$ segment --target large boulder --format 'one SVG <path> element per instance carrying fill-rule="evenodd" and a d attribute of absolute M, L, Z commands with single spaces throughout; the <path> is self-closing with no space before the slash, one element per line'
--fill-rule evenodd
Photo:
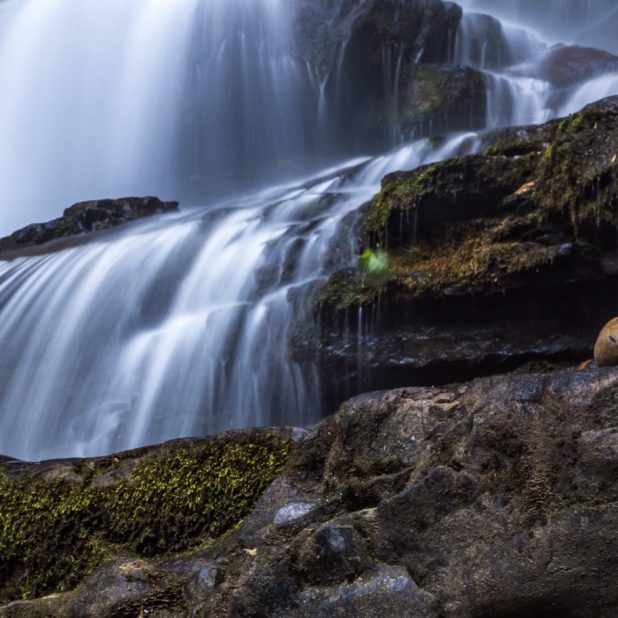
<path fill-rule="evenodd" d="M 530 66 L 525 67 L 525 74 L 547 81 L 558 87 L 568 87 L 602 74 L 618 70 L 618 57 L 606 51 L 589 47 L 567 46 L 558 45 L 546 52 L 541 59 Z"/>
<path fill-rule="evenodd" d="M 245 518 L 225 536 L 186 552 L 160 558 L 127 556 L 112 557 L 70 591 L 35 600 L 17 601 L 0 608 L 1 617 L 64 616 L 236 617 L 270 616 L 274 618 L 395 615 L 422 618 L 536 617 L 613 618 L 618 601 L 618 431 L 618 371 L 597 369 L 540 375 L 503 376 L 442 388 L 409 388 L 367 395 L 348 401 L 336 414 L 309 431 L 297 430 L 288 463 Z M 187 515 L 175 520 L 187 498 L 162 510 L 149 497 L 168 477 L 155 475 L 141 487 L 143 501 L 126 509 L 127 515 L 142 513 L 149 522 L 159 511 L 178 527 Z M 46 466 L 21 466 L 40 488 L 61 489 L 75 480 L 45 477 Z M 73 528 L 60 519 L 48 521 L 49 536 L 72 534 Z M 233 477 L 220 476 L 222 497 L 238 488 Z M 76 475 L 99 465 L 87 460 L 69 463 Z M 37 510 L 37 493 L 32 494 L 30 519 L 48 518 L 45 509 Z M 68 511 L 67 517 L 81 525 L 83 512 Z M 99 476 L 83 479 L 83 497 Z M 251 493 L 252 498 L 273 477 L 269 474 Z M 147 527 L 136 519 L 134 536 Z M 81 556 L 80 549 L 66 547 L 73 558 Z M 197 478 L 196 492 L 209 491 Z M 246 468 L 257 479 L 261 463 L 256 470 Z M 21 515 L 11 525 L 22 525 Z"/>
<path fill-rule="evenodd" d="M 177 210 L 179 202 L 163 201 L 155 197 L 128 197 L 130 198 L 94 200 L 77 203 L 65 210 L 62 217 L 43 223 L 29 225 L 0 240 L 0 252 L 13 251 L 46 243 L 50 241 L 107 229 L 138 219 Z"/>
<path fill-rule="evenodd" d="M 618 98 L 609 98 L 570 117 L 540 126 L 503 130 L 486 135 L 487 147 L 483 154 L 455 158 L 412 171 L 391 174 L 383 180 L 381 191 L 369 206 L 363 219 L 360 243 L 374 252 L 387 251 L 388 267 L 377 275 L 360 267 L 335 274 L 321 294 L 322 357 L 328 401 L 332 402 L 363 390 L 409 384 L 431 384 L 514 368 L 532 361 L 573 362 L 592 358 L 592 347 L 598 330 L 615 312 L 614 298 L 607 292 L 618 283 L 618 245 L 616 210 L 618 199 Z"/>

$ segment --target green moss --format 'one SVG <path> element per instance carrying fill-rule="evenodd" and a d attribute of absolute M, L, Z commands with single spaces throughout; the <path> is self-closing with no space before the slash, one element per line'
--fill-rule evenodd
<path fill-rule="evenodd" d="M 482 155 L 454 158 L 409 172 L 398 172 L 385 177 L 380 191 L 371 204 L 362 223 L 369 249 L 388 248 L 390 263 L 376 286 L 361 276 L 335 278 L 325 289 L 321 303 L 346 306 L 374 301 L 380 291 L 388 286 L 414 295 L 440 294 L 449 288 L 465 288 L 472 292 L 498 288 L 521 273 L 552 266 L 560 243 L 576 243 L 580 250 L 588 244 L 599 250 L 599 243 L 613 243 L 618 225 L 618 112 L 610 104 L 601 103 L 561 121 L 555 121 L 541 127 L 497 132 L 490 137 L 493 141 Z"/>
<path fill-rule="evenodd" d="M 247 515 L 263 491 L 281 470 L 289 454 L 289 442 L 281 436 L 266 432 L 257 432 L 248 437 L 237 433 L 222 439 L 194 442 L 176 442 L 144 455 L 132 470 L 109 484 L 100 482 L 103 475 L 121 473 L 123 462 L 118 459 L 93 460 L 94 466 L 86 470 L 84 485 L 64 480 L 47 481 L 27 475 L 12 476 L 6 469 L 0 474 L 0 599 L 31 598 L 50 592 L 70 589 L 102 562 L 117 552 L 150 556 L 183 550 L 219 536 Z"/>
<path fill-rule="evenodd" d="M 433 178 L 444 166 L 443 162 L 428 165 L 408 173 L 397 173 L 386 176 L 382 182 L 381 190 L 374 199 L 368 212 L 363 221 L 363 228 L 368 233 L 383 233 L 388 225 L 393 209 L 408 210 L 415 207 L 422 196 L 431 190 Z"/>
<path fill-rule="evenodd" d="M 418 105 L 409 109 L 410 121 L 418 121 L 438 110 L 443 106 L 448 93 L 449 83 L 449 74 L 437 67 L 425 66 L 419 66 L 414 73 L 415 88 L 419 90 L 415 98 L 418 102 Z"/>
<path fill-rule="evenodd" d="M 586 114 L 583 110 L 579 112 L 571 115 L 560 122 L 558 126 L 558 134 L 561 135 L 576 133 L 586 126 Z"/>
<path fill-rule="evenodd" d="M 350 306 L 369 303 L 373 302 L 377 297 L 386 281 L 386 277 L 380 276 L 379 281 L 375 280 L 371 277 L 364 277 L 361 271 L 355 272 L 344 271 L 336 273 L 330 278 L 326 285 L 322 290 L 317 302 L 317 307 L 333 307 L 336 309 L 344 309 Z"/>
<path fill-rule="evenodd" d="M 392 256 L 391 278 L 414 294 L 422 295 L 427 293 L 440 294 L 450 287 L 464 287 L 470 289 L 479 289 L 491 287 L 498 283 L 503 284 L 506 279 L 530 270 L 537 270 L 546 265 L 550 265 L 556 256 L 556 248 L 532 242 L 521 242 L 500 238 L 509 235 L 504 228 L 515 224 L 511 221 L 499 220 L 485 229 L 469 228 L 459 228 L 456 233 L 434 244 L 420 244 L 402 249 Z"/>
<path fill-rule="evenodd" d="M 484 153 L 483 151 L 484 156 L 492 157 L 495 156 L 499 156 L 503 154 L 503 150 L 500 144 L 496 143 L 494 143 L 485 148 Z"/>
<path fill-rule="evenodd" d="M 603 224 L 616 225 L 616 204 L 618 200 L 618 176 L 611 161 L 613 149 L 609 149 L 599 158 L 586 157 L 587 150 L 583 139 L 582 147 L 575 149 L 570 142 L 552 144 L 546 151 L 539 166 L 535 194 L 538 205 L 549 218 L 553 214 L 561 215 L 568 219 L 576 238 L 580 236 L 580 231 L 583 225 L 590 224 L 598 228 Z"/>

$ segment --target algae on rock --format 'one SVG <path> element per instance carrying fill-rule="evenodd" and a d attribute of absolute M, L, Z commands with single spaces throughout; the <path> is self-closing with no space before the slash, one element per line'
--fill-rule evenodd
<path fill-rule="evenodd" d="M 0 599 L 33 598 L 50 592 L 71 589 L 89 572 L 114 555 L 157 556 L 188 549 L 224 533 L 248 514 L 263 491 L 280 472 L 288 457 L 290 443 L 283 432 L 254 431 L 228 434 L 213 439 L 176 441 L 157 447 L 140 449 L 118 456 L 72 462 L 51 462 L 33 470 L 28 464 L 10 463 L 0 469 Z"/>

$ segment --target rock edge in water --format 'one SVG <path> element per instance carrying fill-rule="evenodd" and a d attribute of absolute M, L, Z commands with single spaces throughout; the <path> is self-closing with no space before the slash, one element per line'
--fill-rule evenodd
<path fill-rule="evenodd" d="M 155 197 L 134 197 L 85 201 L 77 203 L 65 210 L 63 216 L 47 222 L 29 225 L 0 240 L 0 252 L 14 251 L 46 243 L 50 241 L 112 228 L 134 220 L 166 212 L 178 210 L 179 202 L 171 201 L 163 201 Z"/>
<path fill-rule="evenodd" d="M 577 363 L 592 357 L 592 345 L 602 325 L 617 311 L 612 291 L 618 283 L 618 96 L 592 104 L 574 115 L 537 126 L 505 128 L 484 134 L 486 150 L 476 155 L 457 157 L 409 171 L 392 173 L 383 179 L 381 191 L 368 205 L 359 229 L 359 246 L 388 255 L 387 266 L 382 272 L 371 272 L 360 265 L 333 275 L 318 299 L 321 313 L 320 353 L 327 403 L 338 402 L 362 391 L 409 385 L 437 384 L 513 370 L 530 362 Z"/>
<path fill-rule="evenodd" d="M 117 549 L 110 559 L 79 584 L 75 590 L 32 601 L 19 601 L 0 608 L 0 616 L 153 616 L 248 616 L 297 617 L 398 615 L 428 618 L 458 618 L 542 616 L 613 618 L 618 601 L 618 417 L 618 369 L 593 369 L 540 375 L 501 376 L 443 388 L 413 388 L 370 394 L 346 402 L 338 413 L 312 429 L 288 433 L 295 441 L 281 474 L 270 484 L 246 519 L 222 537 L 189 552 L 150 557 Z M 76 482 L 71 476 L 92 464 L 88 460 L 22 466 L 13 472 L 59 487 Z M 150 522 L 174 512 L 175 503 L 154 505 L 147 499 L 126 509 L 130 518 L 141 508 Z M 135 465 L 130 454 L 117 456 L 129 470 Z"/>

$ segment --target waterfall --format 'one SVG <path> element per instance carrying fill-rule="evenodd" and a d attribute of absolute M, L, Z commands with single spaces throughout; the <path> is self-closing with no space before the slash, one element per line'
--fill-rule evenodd
<path fill-rule="evenodd" d="M 320 412 L 319 379 L 311 353 L 315 334 L 301 315 L 311 313 L 311 288 L 333 268 L 352 262 L 357 251 L 353 235 L 343 234 L 345 219 L 377 191 L 383 174 L 441 158 L 461 147 L 460 137 L 436 152 L 426 140 L 374 160 L 356 160 L 295 184 L 273 188 L 202 211 L 144 223 L 129 231 L 118 231 L 113 241 L 97 241 L 52 254 L 0 263 L 0 341 L 6 342 L 0 362 L 0 451 L 24 458 L 101 454 L 180 436 L 205 434 L 231 428 L 271 424 L 303 424 L 318 420 Z M 309 330 L 295 332 L 304 323 Z"/>
<path fill-rule="evenodd" d="M 563 116 L 574 113 L 578 111 L 592 100 L 598 100 L 609 96 L 618 94 L 618 72 L 617 72 L 593 78 L 575 89 L 566 102 L 562 105 L 559 115 Z"/>
<path fill-rule="evenodd" d="M 193 67 L 186 95 L 189 107 L 183 128 L 184 161 L 190 181 L 189 196 L 201 195 L 215 184 L 224 189 L 264 177 L 280 177 L 306 166 L 316 149 L 314 139 L 319 113 L 319 95 L 313 87 L 307 67 L 297 54 L 292 25 L 295 14 L 292 3 L 281 0 L 201 0 L 194 30 Z"/>
<path fill-rule="evenodd" d="M 27 223 L 53 217 L 73 202 L 94 197 L 129 195 L 145 192 L 166 196 L 175 195 L 174 142 L 178 129 L 182 83 L 191 27 L 200 0 L 133 2 L 122 0 L 21 0 L 7 5 L 0 16 L 3 20 L 0 44 L 0 83 L 4 86 L 0 103 L 0 201 L 1 205 L 0 235 Z"/>
<path fill-rule="evenodd" d="M 615 19 L 617 7 L 614 0 L 545 0 L 541 2 L 537 0 L 463 0 L 459 3 L 467 9 L 491 14 L 503 20 L 508 20 L 535 31 L 548 41 L 566 43 L 577 42 L 593 46 L 599 46 L 599 39 L 586 33 L 607 19 Z"/>
<path fill-rule="evenodd" d="M 393 151 L 325 164 L 339 139 L 332 127 L 348 103 L 342 92 L 346 69 L 347 39 L 337 39 L 331 72 L 321 72 L 298 52 L 293 3 L 283 0 L 17 0 L 0 7 L 0 135 L 0 230 L 7 232 L 24 223 L 54 216 L 78 199 L 149 193 L 182 201 L 183 211 L 135 224 L 46 254 L 0 262 L 0 453 L 27 459 L 102 454 L 181 436 L 206 434 L 232 428 L 276 424 L 304 425 L 319 419 L 322 413 L 313 303 L 318 287 L 334 270 L 354 264 L 358 249 L 353 231 L 360 207 L 378 190 L 380 179 L 389 172 L 475 151 L 482 142 L 474 132 L 403 143 L 396 110 L 387 117 Z M 561 28 L 569 40 L 577 35 L 577 21 L 561 2 L 549 2 L 556 22 L 555 33 L 531 20 L 533 3 L 511 0 L 496 3 L 469 0 L 451 57 L 453 63 L 469 65 L 482 72 L 487 94 L 487 127 L 540 122 L 618 91 L 617 75 L 600 76 L 561 92 L 532 71 Z M 421 56 L 406 58 L 393 49 L 383 53 L 383 93 L 398 100 L 406 63 L 420 62 Z M 580 30 L 592 27 L 599 16 L 590 6 Z M 347 3 L 325 3 L 333 14 Z M 351 144 L 337 144 L 338 151 L 354 151 Z"/>

